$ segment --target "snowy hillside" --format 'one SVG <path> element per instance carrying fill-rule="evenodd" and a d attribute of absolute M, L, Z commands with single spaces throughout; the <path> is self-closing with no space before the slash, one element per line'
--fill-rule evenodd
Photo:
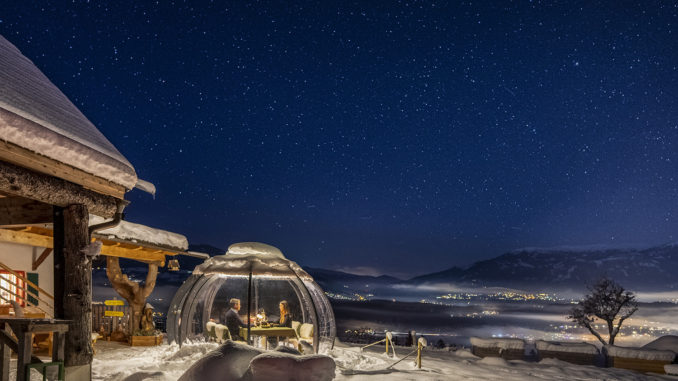
<path fill-rule="evenodd" d="M 493 286 L 538 289 L 567 289 L 580 290 L 597 278 L 604 275 L 611 277 L 628 288 L 639 291 L 668 291 L 678 289 L 678 279 L 674 276 L 678 270 L 678 245 L 664 245 L 647 249 L 618 249 L 595 247 L 584 249 L 580 248 L 530 249 L 517 250 L 489 260 L 477 262 L 464 271 L 456 267 L 446 271 L 413 278 L 410 282 L 417 283 L 449 282 L 481 286 Z"/>
<path fill-rule="evenodd" d="M 391 277 L 360 276 L 336 271 L 313 268 L 306 269 L 322 287 L 329 291 L 340 292 L 348 288 L 354 290 L 365 290 L 368 284 L 370 292 L 383 291 L 385 287 L 397 286 L 404 290 L 408 286 L 429 284 L 452 283 L 459 286 L 482 287 L 499 287 L 529 290 L 555 291 L 570 290 L 579 292 L 584 290 L 587 284 L 602 276 L 612 277 L 627 288 L 636 291 L 660 291 L 665 292 L 678 290 L 678 280 L 675 276 L 678 271 L 678 245 L 671 244 L 646 249 L 624 248 L 613 248 L 602 246 L 544 248 L 527 248 L 513 251 L 491 259 L 477 262 L 466 269 L 454 267 L 438 272 L 418 276 L 406 281 L 402 281 Z"/>

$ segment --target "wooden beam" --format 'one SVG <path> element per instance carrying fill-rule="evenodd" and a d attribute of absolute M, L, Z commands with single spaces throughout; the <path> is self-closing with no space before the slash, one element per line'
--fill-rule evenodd
<path fill-rule="evenodd" d="M 53 248 L 53 241 L 51 237 L 33 233 L 27 232 L 17 231 L 5 229 L 0 229 L 0 241 L 14 243 L 47 248 Z"/>
<path fill-rule="evenodd" d="M 91 258 L 83 254 L 83 250 L 91 242 L 88 229 L 89 215 L 86 205 L 71 205 L 63 209 L 64 221 L 64 250 L 65 268 L 64 274 L 66 280 L 63 301 L 64 316 L 66 320 L 70 320 L 69 329 L 66 334 L 65 361 L 65 366 L 77 366 L 91 364 L 93 356 L 93 348 L 91 343 L 92 321 L 92 269 Z"/>
<path fill-rule="evenodd" d="M 15 197 L 0 198 L 0 225 L 10 225 L 29 224 L 48 223 L 52 223 L 52 206 L 47 204 L 24 198 Z"/>
<path fill-rule="evenodd" d="M 160 250 L 155 247 L 145 247 L 141 245 L 127 243 L 123 242 L 111 241 L 99 238 L 94 239 L 102 242 L 101 255 L 111 256 L 131 259 L 146 263 L 155 263 L 162 267 L 164 265 L 166 256 L 173 256 L 177 254 L 173 252 Z M 7 229 L 0 229 L 0 242 L 7 242 L 47 248 L 50 249 L 54 248 L 53 238 L 51 236 L 52 231 L 48 229 L 39 227 L 28 227 L 28 231 L 22 231 Z"/>
<path fill-rule="evenodd" d="M 64 297 L 66 280 L 65 277 L 64 238 L 64 223 L 63 208 L 58 206 L 53 206 L 53 245 L 52 247 L 54 251 L 53 258 L 54 284 L 54 300 L 62 301 Z M 54 308 L 54 314 L 55 318 L 62 319 L 64 318 L 64 312 L 63 303 L 55 303 Z M 61 339 L 64 340 L 64 335 L 61 335 Z"/>
<path fill-rule="evenodd" d="M 101 255 L 125 258 L 132 259 L 147 263 L 160 263 L 164 264 L 165 259 L 165 255 L 157 253 L 143 249 L 138 250 L 123 248 L 124 247 L 103 245 L 101 249 Z"/>
<path fill-rule="evenodd" d="M 117 202 L 123 199 L 101 194 L 65 180 L 34 171 L 0 160 L 0 191 L 9 194 L 26 198 L 61 207 L 76 204 L 86 205 L 91 213 L 106 218 L 112 218 L 117 210 Z"/>
<path fill-rule="evenodd" d="M 36 271 L 41 264 L 46 260 L 53 250 L 52 248 L 46 248 L 38 258 L 33 262 L 32 269 L 34 271 Z"/>
<path fill-rule="evenodd" d="M 6 141 L 0 140 L 0 160 L 12 163 L 23 167 L 77 184 L 99 193 L 121 199 L 125 196 L 126 189 L 122 186 L 58 161 L 36 153 Z"/>

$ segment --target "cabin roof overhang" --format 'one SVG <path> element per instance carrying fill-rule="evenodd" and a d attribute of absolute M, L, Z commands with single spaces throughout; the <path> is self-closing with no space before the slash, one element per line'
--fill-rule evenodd
<path fill-rule="evenodd" d="M 184 255 L 204 258 L 208 255 L 190 251 L 183 249 L 159 245 L 146 242 L 135 242 L 131 240 L 125 240 L 95 233 L 92 236 L 92 242 L 98 241 L 101 242 L 101 255 L 131 259 L 142 262 L 149 263 L 154 263 L 164 267 L 166 256 L 173 257 L 179 255 Z M 33 246 L 49 248 L 53 248 L 53 232 L 50 226 L 44 225 L 31 225 L 29 226 L 8 226 L 0 228 L 0 242 L 5 242 Z"/>

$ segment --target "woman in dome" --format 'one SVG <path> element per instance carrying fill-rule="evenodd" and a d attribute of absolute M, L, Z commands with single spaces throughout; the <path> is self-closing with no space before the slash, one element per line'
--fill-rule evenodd
<path fill-rule="evenodd" d="M 280 317 L 278 323 L 274 323 L 273 326 L 283 327 L 287 327 L 292 328 L 292 317 L 290 311 L 289 305 L 287 301 L 284 300 L 279 303 Z"/>

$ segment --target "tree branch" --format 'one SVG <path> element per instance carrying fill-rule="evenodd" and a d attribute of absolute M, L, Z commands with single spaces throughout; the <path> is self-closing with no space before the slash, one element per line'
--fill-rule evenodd
<path fill-rule="evenodd" d="M 145 282 L 142 292 L 144 299 L 148 297 L 152 292 L 155 286 L 156 281 L 158 272 L 158 265 L 154 263 L 148 264 L 148 271 Z"/>
<path fill-rule="evenodd" d="M 122 297 L 129 300 L 133 297 L 133 288 L 134 282 L 130 281 L 127 276 L 123 274 L 119 264 L 119 258 L 115 257 L 107 256 L 107 262 L 106 273 L 108 278 L 110 282 L 115 291 Z"/>

